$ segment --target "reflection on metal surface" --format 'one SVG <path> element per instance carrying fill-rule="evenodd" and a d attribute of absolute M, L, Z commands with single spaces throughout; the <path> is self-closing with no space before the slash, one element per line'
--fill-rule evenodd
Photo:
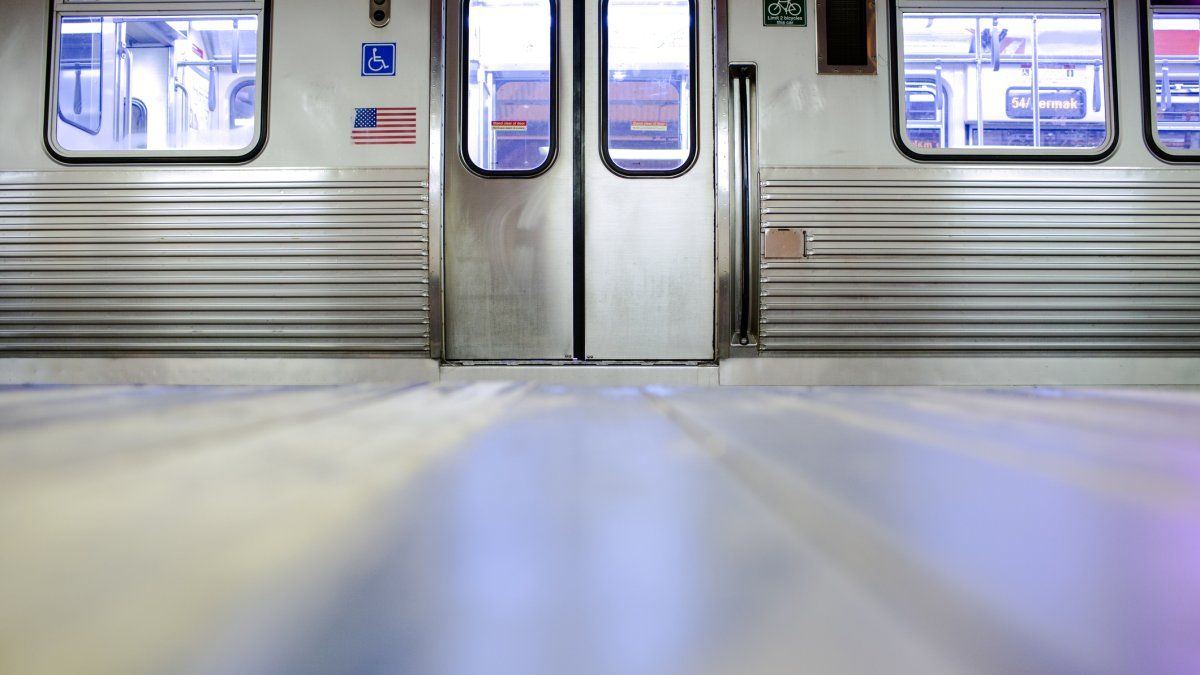
<path fill-rule="evenodd" d="M 729 321 L 733 327 L 718 356 L 725 357 L 730 343 L 749 348 L 757 342 L 759 299 L 758 255 L 760 248 L 758 157 L 757 67 L 753 64 L 734 64 L 725 69 L 724 78 L 717 85 L 729 90 L 729 130 L 724 132 L 718 124 L 717 139 L 719 148 L 723 142 L 732 147 L 726 150 L 732 159 L 729 163 L 730 178 L 720 178 L 722 163 L 718 161 L 718 215 L 722 215 L 721 198 L 727 198 L 729 208 L 725 226 L 730 228 L 724 242 L 731 253 L 718 269 L 727 269 L 729 297 L 724 306 L 732 311 L 719 313 L 722 321 Z M 721 192 L 722 179 L 730 185 L 725 194 Z M 722 221 L 718 217 L 718 230 L 722 230 Z M 718 237 L 718 248 L 722 247 L 722 238 Z"/>
<path fill-rule="evenodd" d="M 446 100 L 444 27 L 445 23 L 445 3 L 430 3 L 429 109 L 429 215 L 429 296 L 430 318 L 430 356 L 435 359 L 444 359 L 445 335 L 444 269 L 445 159 L 445 104 Z"/>
<path fill-rule="evenodd" d="M 1196 182 L 1181 172 L 1149 172 L 1106 169 L 1073 170 L 1068 179 L 1060 169 L 959 169 L 810 169 L 774 167 L 762 170 L 762 221 L 768 244 L 785 229 L 806 232 L 806 257 L 802 260 L 762 260 L 762 349 L 767 350 L 898 350 L 931 352 L 953 350 L 1051 350 L 1062 353 L 1143 350 L 1196 351 L 1200 346 L 1200 305 L 1195 301 L 1200 237 L 1195 218 L 1200 209 Z"/>
<path fill-rule="evenodd" d="M 587 356 L 599 359 L 653 359 L 706 360 L 714 357 L 716 243 L 713 162 L 713 106 L 698 106 L 697 156 L 703 158 L 678 178 L 627 178 L 615 175 L 594 152 L 585 156 L 584 179 L 586 183 L 586 286 Z M 704 0 L 696 8 L 698 95 L 701 101 L 713 101 L 713 62 L 712 3 Z M 585 99 L 585 139 L 599 138 L 601 72 L 589 68 Z M 586 43 L 589 55 L 598 51 L 598 6 L 588 6 Z"/>
<path fill-rule="evenodd" d="M 294 170 L 198 169 L 189 171 L 84 171 L 0 174 L 0 226 L 7 229 L 0 241 L 0 354 L 67 353 L 78 356 L 108 353 L 159 355 L 187 352 L 323 353 L 368 352 L 428 356 L 429 350 L 427 179 L 423 170 Z"/>
<path fill-rule="evenodd" d="M 1200 396 L 1168 392 L 877 388 L 790 389 L 594 388 L 493 384 L 331 389 L 0 388 L 0 666 L 17 673 L 212 672 L 492 674 L 629 673 L 1188 673 L 1200 669 L 1200 647 L 1193 638 L 1200 583 Z"/>
<path fill-rule="evenodd" d="M 727 357 L 738 330 L 736 323 L 738 290 L 734 288 L 736 280 L 741 277 L 734 264 L 740 256 L 734 244 L 738 237 L 737 216 L 734 210 L 739 202 L 734 194 L 735 185 L 740 185 L 736 172 L 738 152 L 733 147 L 735 122 L 732 118 L 733 106 L 729 52 L 729 33 L 728 4 L 726 0 L 714 0 L 712 11 L 714 26 L 713 34 L 714 166 L 714 191 L 716 251 L 716 317 L 715 326 L 717 351 L 715 355 L 718 359 Z"/>
<path fill-rule="evenodd" d="M 446 30 L 445 208 L 444 243 L 445 271 L 446 357 L 453 360 L 480 359 L 570 359 L 572 352 L 572 281 L 571 248 L 572 197 L 570 125 L 558 120 L 557 157 L 551 157 L 549 169 L 535 178 L 484 178 L 469 171 L 461 158 L 462 96 L 463 67 L 469 67 L 462 55 L 460 31 Z M 558 39 L 558 63 L 571 63 L 571 39 Z M 462 19 L 459 3 L 447 3 L 447 26 L 459 26 Z M 560 96 L 570 93 L 570 68 L 557 68 Z M 570 3 L 560 3 L 557 10 L 558 27 L 570 25 Z M 560 105 L 558 115 L 569 114 Z"/>
<path fill-rule="evenodd" d="M 594 152 L 576 158 L 567 117 L 573 110 L 572 71 L 560 66 L 558 92 L 558 156 L 544 174 L 520 179 L 472 174 L 461 160 L 447 162 L 445 245 L 446 266 L 447 356 L 452 360 L 572 359 L 707 360 L 714 357 L 715 235 L 712 163 L 699 162 L 680 178 L 631 180 L 613 175 Z M 573 338 L 575 262 L 572 258 L 573 191 L 584 188 L 583 302 L 585 306 L 586 352 L 580 355 Z M 459 35 L 448 33 L 446 146 L 461 144 L 462 111 L 457 105 L 468 62 L 460 57 Z M 712 95 L 712 52 L 711 5 L 702 3 L 697 13 L 698 71 L 706 74 L 699 84 L 701 100 Z M 589 58 L 598 52 L 597 7 L 589 7 L 581 41 L 559 35 L 559 64 L 575 63 L 577 44 L 582 44 Z M 588 73 L 583 102 L 583 146 L 599 135 L 599 75 Z M 702 105 L 696 143 L 700 157 L 712 152 L 712 109 Z M 576 25 L 573 6 L 558 5 L 560 32 Z M 653 133 L 662 120 L 637 118 L 640 133 Z M 449 8 L 448 25 L 459 25 L 458 7 Z M 516 128 L 506 123 L 498 133 L 515 133 Z M 575 163 L 582 163 L 582 176 L 573 176 Z"/>

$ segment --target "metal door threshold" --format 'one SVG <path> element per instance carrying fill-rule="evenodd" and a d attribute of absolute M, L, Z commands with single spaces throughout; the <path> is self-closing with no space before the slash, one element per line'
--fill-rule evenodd
<path fill-rule="evenodd" d="M 441 382 L 511 381 L 544 384 L 598 385 L 615 386 L 669 385 L 686 386 L 715 386 L 720 384 L 718 367 L 714 364 L 678 363 L 492 363 L 446 364 L 440 368 Z"/>

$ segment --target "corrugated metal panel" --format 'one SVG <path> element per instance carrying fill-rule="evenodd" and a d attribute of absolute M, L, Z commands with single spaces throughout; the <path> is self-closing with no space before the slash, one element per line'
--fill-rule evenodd
<path fill-rule="evenodd" d="M 778 169 L 761 173 L 762 219 L 765 237 L 772 228 L 794 228 L 804 232 L 804 254 L 793 258 L 763 258 L 760 348 L 765 351 L 1014 350 L 1200 350 L 1200 183 L 1195 172 L 1088 169 Z"/>
<path fill-rule="evenodd" d="M 428 184 L 424 170 L 328 171 L 216 169 L 204 171 L 69 171 L 32 174 L 0 174 L 0 353 L 178 352 L 375 352 L 392 355 L 429 356 Z"/>

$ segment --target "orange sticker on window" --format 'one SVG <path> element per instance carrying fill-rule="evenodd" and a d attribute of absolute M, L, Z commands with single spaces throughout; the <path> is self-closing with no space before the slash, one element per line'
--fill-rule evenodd
<path fill-rule="evenodd" d="M 630 131 L 653 131 L 664 132 L 668 130 L 668 124 L 665 122 L 643 121 L 634 121 L 630 123 Z"/>
<path fill-rule="evenodd" d="M 495 131 L 512 131 L 523 132 L 527 131 L 528 122 L 524 120 L 495 120 L 491 122 L 491 128 Z"/>

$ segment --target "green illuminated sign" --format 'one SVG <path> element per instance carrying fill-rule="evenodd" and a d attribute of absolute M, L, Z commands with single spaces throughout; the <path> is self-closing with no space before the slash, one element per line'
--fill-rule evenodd
<path fill-rule="evenodd" d="M 764 16 L 764 26 L 806 26 L 806 0 L 763 0 Z"/>

